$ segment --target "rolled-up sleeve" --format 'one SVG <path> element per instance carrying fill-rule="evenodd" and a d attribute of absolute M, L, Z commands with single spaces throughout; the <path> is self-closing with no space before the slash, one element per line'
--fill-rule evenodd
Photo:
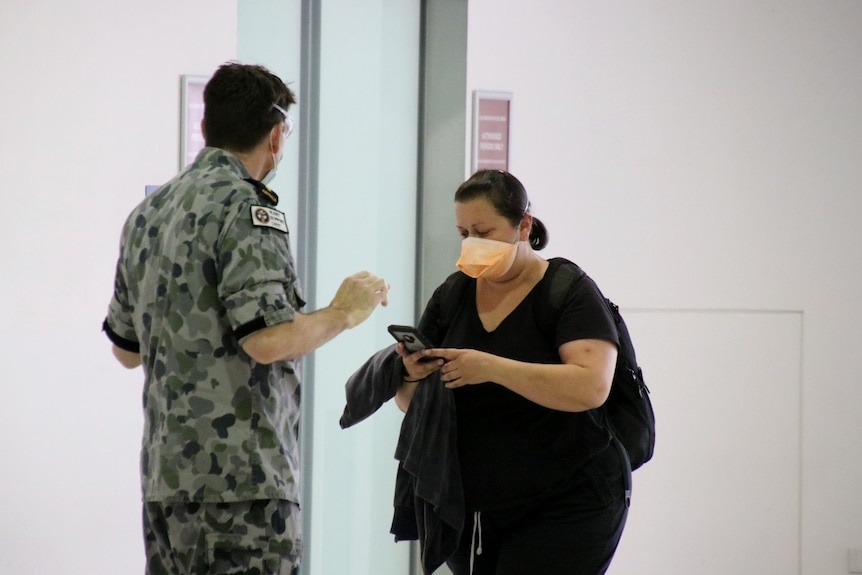
<path fill-rule="evenodd" d="M 218 260 L 218 285 L 219 295 L 225 306 L 227 317 L 236 337 L 240 340 L 260 329 L 294 319 L 296 310 L 305 304 L 301 298 L 293 259 L 289 245 L 289 233 L 280 230 L 253 225 L 248 208 L 248 203 L 238 209 L 234 216 L 226 223 L 219 247 Z"/>
<path fill-rule="evenodd" d="M 122 349 L 134 353 L 140 353 L 140 346 L 133 322 L 133 309 L 129 302 L 128 291 L 122 264 L 122 258 L 117 262 L 114 284 L 114 291 L 108 307 L 107 315 L 102 325 L 102 329 L 113 344 Z"/>

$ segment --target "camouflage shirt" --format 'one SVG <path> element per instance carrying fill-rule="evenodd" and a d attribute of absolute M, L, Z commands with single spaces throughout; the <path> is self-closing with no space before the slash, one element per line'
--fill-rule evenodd
<path fill-rule="evenodd" d="M 123 227 L 113 295 L 104 325 L 105 332 L 118 347 L 141 354 L 145 376 L 143 402 L 145 419 L 141 458 L 142 489 L 145 501 L 182 500 L 228 502 L 256 499 L 285 499 L 298 502 L 299 463 L 298 438 L 300 388 L 297 368 L 292 360 L 265 365 L 255 362 L 241 348 L 238 342 L 258 329 L 291 320 L 302 302 L 283 214 L 271 208 L 278 198 L 256 182 L 243 181 L 250 176 L 237 157 L 217 148 L 204 148 L 191 166 L 146 198 L 132 212 Z"/>

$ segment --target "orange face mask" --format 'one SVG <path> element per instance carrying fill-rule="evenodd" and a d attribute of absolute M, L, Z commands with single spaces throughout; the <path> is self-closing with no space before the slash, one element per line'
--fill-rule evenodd
<path fill-rule="evenodd" d="M 519 243 L 510 243 L 501 241 L 472 237 L 468 237 L 462 240 L 461 253 L 456 265 L 463 272 L 469 276 L 475 278 L 495 279 L 501 277 L 512 267 Z"/>

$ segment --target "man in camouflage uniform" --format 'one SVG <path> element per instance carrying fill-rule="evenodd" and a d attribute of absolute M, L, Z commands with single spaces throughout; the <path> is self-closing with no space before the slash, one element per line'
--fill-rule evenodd
<path fill-rule="evenodd" d="M 141 460 L 147 575 L 229 573 L 286 575 L 297 571 L 301 550 L 299 514 L 299 381 L 296 360 L 342 332 L 364 321 L 379 304 L 387 305 L 387 282 L 365 271 L 345 278 L 329 306 L 308 314 L 300 313 L 302 301 L 283 213 L 274 209 L 278 197 L 262 183 L 276 168 L 293 123 L 286 111 L 296 98 L 280 79 L 262 67 L 228 63 L 219 68 L 204 88 L 206 146 L 189 167 L 144 200 L 132 211 L 123 228 L 113 294 L 103 328 L 112 342 L 115 357 L 128 369 L 143 365 L 145 422 Z"/>

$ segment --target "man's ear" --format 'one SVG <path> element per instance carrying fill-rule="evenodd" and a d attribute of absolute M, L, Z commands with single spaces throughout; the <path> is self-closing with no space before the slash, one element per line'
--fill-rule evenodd
<path fill-rule="evenodd" d="M 281 150 L 284 140 L 282 137 L 283 131 L 282 124 L 280 123 L 274 126 L 270 131 L 269 136 L 270 146 L 273 154 L 278 155 Z"/>
<path fill-rule="evenodd" d="M 206 141 L 206 134 L 205 127 L 205 123 L 203 119 L 201 119 L 200 126 L 201 133 L 203 138 L 204 138 L 204 141 Z"/>

